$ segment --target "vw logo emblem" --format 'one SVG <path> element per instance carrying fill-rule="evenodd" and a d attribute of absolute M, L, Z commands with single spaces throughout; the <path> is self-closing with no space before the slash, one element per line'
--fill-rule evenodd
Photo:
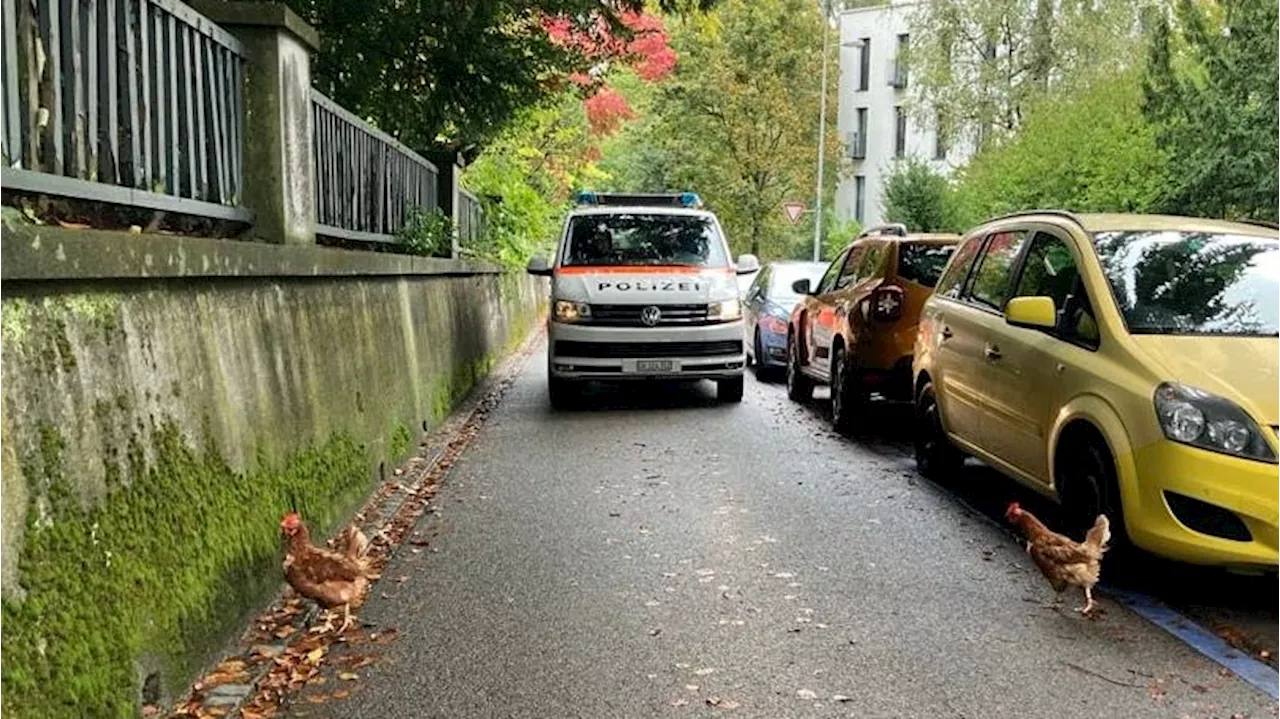
<path fill-rule="evenodd" d="M 642 309 L 640 317 L 642 323 L 647 326 L 652 327 L 657 325 L 661 318 L 661 311 L 659 307 L 655 306 L 648 306 Z"/>

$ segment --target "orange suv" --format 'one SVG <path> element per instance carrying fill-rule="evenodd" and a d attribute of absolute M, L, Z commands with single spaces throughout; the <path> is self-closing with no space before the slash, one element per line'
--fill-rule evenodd
<path fill-rule="evenodd" d="M 888 399 L 911 400 L 913 352 L 920 312 L 960 239 L 956 234 L 909 234 L 903 224 L 889 224 L 870 228 L 857 237 L 830 265 L 815 289 L 807 279 L 795 282 L 794 289 L 802 298 L 791 314 L 788 330 L 787 386 L 790 399 L 803 402 L 811 398 L 815 384 L 831 384 L 833 422 L 839 430 L 848 430 L 859 409 L 875 391 Z"/>

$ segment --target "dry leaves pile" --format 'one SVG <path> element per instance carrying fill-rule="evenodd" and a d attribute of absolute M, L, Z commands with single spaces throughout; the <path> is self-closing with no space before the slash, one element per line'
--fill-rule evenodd
<path fill-rule="evenodd" d="M 318 633 L 303 624 L 308 605 L 296 597 L 288 596 L 258 617 L 242 639 L 243 654 L 224 661 L 192 685 L 190 694 L 172 710 L 170 718 L 201 719 L 238 715 L 244 719 L 268 719 L 277 715 L 281 706 L 305 689 L 322 686 L 328 681 L 321 673 L 325 664 L 338 668 L 337 682 L 345 685 L 323 693 L 306 693 L 305 701 L 316 704 L 349 697 L 360 675 L 355 671 L 377 661 L 378 653 L 339 652 L 337 648 L 386 643 L 395 633 L 394 628 L 368 634 L 362 629 L 352 629 L 342 635 Z M 367 556 L 371 569 L 379 575 L 425 511 L 448 471 L 475 436 L 513 381 L 521 362 L 513 360 L 501 379 L 468 411 L 460 412 L 432 433 L 422 446 L 422 455 L 447 437 L 434 463 L 417 455 L 376 491 L 354 518 L 371 539 Z M 159 713 L 158 707 L 147 706 L 143 713 L 151 717 Z M 424 547 L 427 541 L 414 538 L 409 543 Z M 527 355 L 532 343 L 520 355 Z"/>

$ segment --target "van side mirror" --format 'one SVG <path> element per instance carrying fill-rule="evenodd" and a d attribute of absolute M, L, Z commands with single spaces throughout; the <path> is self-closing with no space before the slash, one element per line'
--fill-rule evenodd
<path fill-rule="evenodd" d="M 754 254 L 745 253 L 738 256 L 736 269 L 737 275 L 747 275 L 759 271 L 760 265 L 758 258 Z"/>
<path fill-rule="evenodd" d="M 807 278 L 803 279 L 797 280 L 792 284 L 792 290 L 798 295 L 803 296 L 810 295 L 812 292 L 811 280 Z"/>
<path fill-rule="evenodd" d="M 536 276 L 552 276 L 552 269 L 546 257 L 536 256 L 529 260 L 526 270 L 528 274 Z"/>
<path fill-rule="evenodd" d="M 1043 296 L 1033 296 L 1031 297 L 1017 297 L 1010 300 L 1007 304 L 1005 310 L 1005 318 L 1007 323 L 1015 326 L 1038 329 L 1053 329 L 1057 323 L 1057 315 L 1055 303 L 1051 297 Z"/>

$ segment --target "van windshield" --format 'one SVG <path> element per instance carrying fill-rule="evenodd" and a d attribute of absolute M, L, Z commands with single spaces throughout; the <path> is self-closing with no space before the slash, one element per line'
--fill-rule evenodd
<path fill-rule="evenodd" d="M 1093 243 L 1130 332 L 1139 334 L 1275 336 L 1280 332 L 1280 242 L 1263 237 L 1193 232 L 1124 231 L 1096 233 Z"/>
<path fill-rule="evenodd" d="M 712 218 L 701 215 L 642 214 L 610 214 L 577 216 L 571 219 L 566 246 L 561 264 L 565 266 L 601 265 L 612 266 L 638 266 L 671 265 L 702 267 L 727 267 L 729 262 L 723 240 Z"/>

